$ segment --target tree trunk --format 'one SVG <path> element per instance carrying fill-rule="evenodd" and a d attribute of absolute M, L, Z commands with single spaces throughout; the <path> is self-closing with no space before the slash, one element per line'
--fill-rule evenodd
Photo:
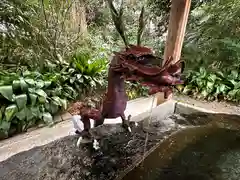
<path fill-rule="evenodd" d="M 72 8 L 72 22 L 71 26 L 73 30 L 81 34 L 85 37 L 88 34 L 87 27 L 86 13 L 85 4 L 84 0 L 77 0 L 73 3 Z"/>

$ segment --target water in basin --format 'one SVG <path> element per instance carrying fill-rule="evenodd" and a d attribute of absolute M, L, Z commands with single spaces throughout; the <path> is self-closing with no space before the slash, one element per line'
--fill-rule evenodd
<path fill-rule="evenodd" d="M 137 179 L 148 180 L 224 180 L 240 180 L 240 117 L 238 116 L 222 114 L 217 115 L 209 114 L 193 114 L 191 115 L 181 116 L 181 118 L 175 116 L 175 120 L 179 124 L 191 126 L 191 127 L 183 129 L 175 133 L 161 143 L 141 164 L 126 175 L 123 180 Z M 201 125 L 194 127 L 192 125 Z"/>

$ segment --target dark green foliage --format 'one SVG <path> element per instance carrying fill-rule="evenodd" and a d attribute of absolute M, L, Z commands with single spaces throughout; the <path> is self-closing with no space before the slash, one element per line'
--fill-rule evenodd
<path fill-rule="evenodd" d="M 193 71 L 190 71 L 188 75 L 187 76 L 186 86 L 183 88 L 182 93 L 188 95 L 192 95 L 197 98 L 205 99 L 210 100 L 226 100 L 240 102 L 240 71 L 239 67 L 234 69 L 223 71 L 218 70 L 214 71 L 212 70 L 208 70 L 203 67 L 202 67 L 197 70 Z"/>
<path fill-rule="evenodd" d="M 89 56 L 91 55 L 86 53 L 84 54 L 78 53 L 73 56 L 70 66 L 66 64 L 66 67 L 59 72 L 50 72 L 43 74 L 37 71 L 25 71 L 21 73 L 17 73 L 1 72 L 0 77 L 0 100 L 1 104 L 0 109 L 0 137 L 2 138 L 15 133 L 24 131 L 33 126 L 39 123 L 45 123 L 50 125 L 54 123 L 53 116 L 61 110 L 66 110 L 68 102 L 72 100 L 75 100 L 79 97 L 84 96 L 100 87 L 105 85 L 101 74 L 106 70 L 107 60 L 105 56 Z"/>
<path fill-rule="evenodd" d="M 0 67 L 6 69 L 12 68 L 15 72 L 16 69 L 34 69 L 38 68 L 40 71 L 44 71 L 45 67 L 49 62 L 61 66 L 64 62 L 83 42 L 80 31 L 76 31 L 68 24 L 72 23 L 71 10 L 73 1 L 69 1 L 45 0 L 41 1 L 17 0 L 2 0 L 0 3 L 0 42 L 2 46 L 0 48 Z"/>
<path fill-rule="evenodd" d="M 184 58 L 187 62 L 188 67 L 194 68 L 200 65 L 207 67 L 210 66 L 214 68 L 223 68 L 234 65 L 239 67 L 240 63 L 239 54 L 240 53 L 239 32 L 240 19 L 239 20 L 240 8 L 240 1 L 236 0 L 214 0 L 214 1 L 206 3 L 199 7 L 193 10 L 190 17 L 185 43 L 183 51 Z"/>
<path fill-rule="evenodd" d="M 183 91 L 184 94 L 191 94 L 195 97 L 211 100 L 218 99 L 239 102 L 240 98 L 240 79 L 239 75 L 240 71 L 240 59 L 239 29 L 240 21 L 239 16 L 240 2 L 236 0 L 216 0 L 212 1 L 209 1 L 196 8 L 192 11 L 190 16 L 186 38 L 183 50 L 183 55 L 187 65 L 188 72 L 186 86 Z"/>

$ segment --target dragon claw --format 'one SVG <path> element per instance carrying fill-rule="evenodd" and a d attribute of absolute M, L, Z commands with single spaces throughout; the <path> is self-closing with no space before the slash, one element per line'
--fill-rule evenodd
<path fill-rule="evenodd" d="M 138 123 L 136 121 L 135 124 L 136 128 L 138 125 Z"/>
<path fill-rule="evenodd" d="M 76 144 L 77 147 L 80 147 L 81 143 L 82 144 L 94 143 L 92 145 L 93 149 L 97 150 L 100 149 L 99 142 L 95 139 L 94 138 L 93 142 L 89 139 L 84 139 L 81 135 L 78 139 L 77 143 Z"/>
<path fill-rule="evenodd" d="M 93 144 L 93 148 L 96 150 L 100 149 L 100 147 L 98 141 L 95 139 L 94 138 Z"/>
<path fill-rule="evenodd" d="M 124 123 L 123 122 L 122 126 L 126 131 L 131 133 L 132 132 L 131 128 L 128 124 Z"/>
<path fill-rule="evenodd" d="M 130 118 L 131 120 L 131 115 L 129 115 L 127 119 L 127 121 L 125 118 L 121 118 L 123 119 L 123 125 L 122 123 L 123 128 L 127 130 L 127 131 L 131 133 L 132 131 L 130 125 L 129 127 Z"/>
<path fill-rule="evenodd" d="M 81 135 L 78 139 L 77 144 L 76 143 L 77 147 L 80 147 L 81 144 L 87 144 L 92 142 L 91 139 L 87 138 L 83 138 Z"/>
<path fill-rule="evenodd" d="M 79 147 L 81 143 L 82 139 L 81 135 L 78 139 L 77 143 L 76 144 L 77 147 Z"/>

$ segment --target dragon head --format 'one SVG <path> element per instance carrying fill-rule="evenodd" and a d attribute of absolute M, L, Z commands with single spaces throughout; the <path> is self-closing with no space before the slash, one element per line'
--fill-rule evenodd
<path fill-rule="evenodd" d="M 144 86 L 149 87 L 149 94 L 153 94 L 159 92 L 166 92 L 166 94 L 171 94 L 173 86 L 184 83 L 181 79 L 181 74 L 184 68 L 184 64 L 181 60 L 171 65 L 172 59 L 171 57 L 167 60 L 163 66 L 160 66 L 161 59 L 153 54 L 152 50 L 146 47 L 133 45 L 130 45 L 129 47 L 122 51 L 115 53 L 115 59 L 117 59 L 117 63 L 116 63 L 110 67 L 113 71 L 121 73 L 123 78 L 128 81 L 136 82 L 140 82 Z"/>

